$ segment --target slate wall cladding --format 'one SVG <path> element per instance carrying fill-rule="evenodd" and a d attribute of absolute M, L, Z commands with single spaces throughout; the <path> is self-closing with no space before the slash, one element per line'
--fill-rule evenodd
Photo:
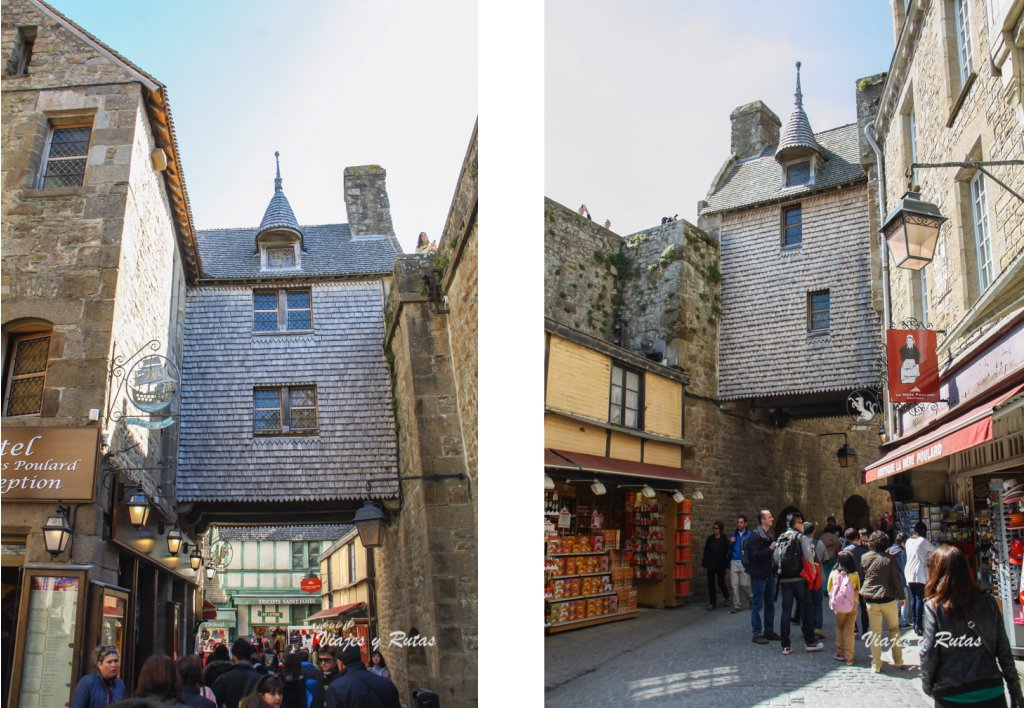
<path fill-rule="evenodd" d="M 545 316 L 582 332 L 611 341 L 613 324 L 612 311 L 616 285 L 615 272 L 604 260 L 607 256 L 621 253 L 621 238 L 609 230 L 550 199 L 545 198 Z M 601 254 L 602 261 L 598 262 L 595 254 Z"/>
<path fill-rule="evenodd" d="M 781 206 L 754 208 L 724 215 L 721 231 L 722 315 L 720 334 L 719 395 L 723 400 L 854 388 L 878 381 L 872 369 L 879 341 L 880 323 L 871 305 L 868 201 L 864 186 L 802 198 L 803 232 L 801 246 L 781 248 Z M 809 334 L 807 321 L 808 293 L 829 290 L 830 323 L 827 336 Z"/>
<path fill-rule="evenodd" d="M 154 336 L 172 344 L 172 267 L 177 241 L 160 174 L 154 173 L 148 156 L 154 142 L 137 78 L 64 26 L 57 18 L 26 0 L 12 0 L 2 3 L 2 43 L 5 58 L 13 50 L 19 26 L 36 26 L 38 31 L 27 76 L 3 77 L 0 178 L 2 182 L 2 286 L 4 326 L 22 318 L 41 318 L 54 323 L 41 417 L 4 419 L 3 426 L 96 426 L 88 420 L 90 408 L 104 409 L 112 340 L 141 343 Z M 93 126 L 83 186 L 35 190 L 51 116 L 74 116 Z M 102 527 L 105 502 L 81 506 L 75 514 L 75 539 L 70 552 L 70 562 L 96 564 L 95 579 L 117 583 L 117 553 L 105 541 Z M 154 465 L 158 451 L 173 451 L 173 435 L 134 431 L 131 444 L 141 440 L 143 444 L 108 461 L 115 467 L 141 468 Z M 48 512 L 39 505 L 4 504 L 4 528 L 38 528 Z M 40 534 L 28 534 L 27 560 L 49 562 Z M 122 425 L 113 439 L 115 452 L 125 440 Z M 109 491 L 97 486 L 98 499 L 105 499 Z"/>
<path fill-rule="evenodd" d="M 181 440 L 179 448 L 179 499 L 232 501 L 366 499 L 366 480 L 371 480 L 373 499 L 397 496 L 395 439 L 389 376 L 381 344 L 383 333 L 383 295 L 381 282 L 313 283 L 313 333 L 257 335 L 252 332 L 252 287 L 195 287 L 188 292 L 181 399 Z M 267 436 L 253 434 L 253 386 L 313 383 L 317 386 L 319 433 L 315 435 Z M 294 480 L 294 484 L 281 486 L 282 476 Z"/>
<path fill-rule="evenodd" d="M 958 109 L 961 87 L 952 78 L 955 73 L 956 44 L 949 4 L 930 2 L 911 6 L 907 30 L 897 38 L 910 60 L 894 64 L 886 81 L 876 123 L 885 162 L 887 208 L 891 210 L 907 189 L 902 176 L 911 159 L 905 124 L 912 105 L 915 119 L 918 162 L 1024 160 L 1024 105 L 1020 85 L 1022 53 L 1019 46 L 1012 50 L 1000 72 L 991 69 L 992 46 L 1007 41 L 990 33 L 990 26 L 1012 19 L 1013 10 L 1007 4 L 997 8 L 980 0 L 968 1 L 975 76 Z M 922 198 L 936 205 L 949 220 L 942 226 L 932 263 L 926 269 L 930 325 L 950 332 L 952 338 L 941 346 L 956 352 L 978 333 L 974 326 L 954 337 L 954 330 L 980 298 L 969 186 L 973 171 L 953 169 L 922 169 L 917 172 Z M 1019 265 L 1024 249 L 1024 203 L 985 177 L 994 276 Z M 890 271 L 894 322 L 916 315 L 912 293 L 917 274 L 895 268 Z M 1019 166 L 993 166 L 987 169 L 1018 193 L 1024 193 L 1024 170 Z M 1013 29 L 1003 35 L 1020 37 L 1022 19 L 1018 13 Z"/>

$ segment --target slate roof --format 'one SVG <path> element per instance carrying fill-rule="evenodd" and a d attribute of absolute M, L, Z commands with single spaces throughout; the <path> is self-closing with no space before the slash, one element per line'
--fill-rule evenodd
<path fill-rule="evenodd" d="M 850 124 L 815 134 L 814 138 L 820 147 L 821 154 L 825 161 L 819 168 L 814 184 L 783 188 L 784 176 L 783 168 L 774 158 L 776 147 L 772 146 L 765 149 L 759 157 L 738 161 L 712 189 L 706 199 L 706 205 L 701 214 L 708 214 L 730 211 L 785 200 L 798 199 L 802 196 L 860 180 L 866 180 L 866 176 L 859 162 L 859 140 L 857 124 Z"/>
<path fill-rule="evenodd" d="M 228 541 L 248 542 L 253 541 L 335 541 L 346 535 L 355 527 L 351 525 L 323 525 L 289 526 L 218 526 L 219 537 Z"/>
<path fill-rule="evenodd" d="M 287 228 L 301 232 L 299 225 L 287 198 L 283 193 L 280 169 L 279 152 L 274 152 L 277 163 L 275 183 L 275 191 L 266 210 L 258 230 L 257 236 L 266 231 L 278 228 Z"/>
<path fill-rule="evenodd" d="M 261 227 L 200 230 L 196 233 L 203 269 L 203 278 L 217 280 L 251 280 L 270 277 L 325 276 L 344 276 L 391 273 L 394 268 L 396 253 L 392 240 L 387 236 L 353 237 L 348 224 L 326 224 L 294 227 L 304 235 L 300 269 L 280 272 L 260 271 L 260 255 L 256 247 L 256 237 Z"/>
<path fill-rule="evenodd" d="M 785 160 L 787 151 L 800 151 L 804 148 L 812 150 L 820 155 L 821 151 L 802 105 L 802 94 L 799 75 L 800 63 L 796 62 L 797 73 L 794 109 L 782 131 L 779 143 L 775 153 L 776 159 L 781 162 Z"/>
<path fill-rule="evenodd" d="M 181 391 L 178 491 L 179 501 L 228 502 L 324 501 L 392 498 L 398 495 L 397 450 L 390 377 L 383 350 L 384 308 L 382 285 L 378 279 L 312 285 L 312 333 L 253 334 L 253 295 L 251 286 L 196 286 L 187 292 Z M 306 435 L 255 435 L 253 431 L 253 387 L 312 384 L 317 386 L 318 432 Z"/>

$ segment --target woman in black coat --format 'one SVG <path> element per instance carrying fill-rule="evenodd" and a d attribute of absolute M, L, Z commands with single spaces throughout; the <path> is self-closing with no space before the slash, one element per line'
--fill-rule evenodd
<path fill-rule="evenodd" d="M 724 528 L 722 522 L 715 522 L 712 531 L 712 535 L 707 538 L 703 554 L 702 565 L 707 571 L 707 576 L 709 599 L 707 610 L 713 610 L 717 604 L 716 590 L 715 585 L 716 581 L 727 603 L 729 599 L 729 591 L 726 583 L 725 576 L 730 563 L 731 549 L 731 541 L 723 532 Z"/>
<path fill-rule="evenodd" d="M 1024 705 L 1024 697 L 1000 611 L 993 596 L 981 593 L 966 557 L 956 546 L 943 545 L 934 552 L 929 563 L 929 579 L 925 590 L 924 627 L 921 654 L 921 679 L 924 692 L 934 698 L 936 706 L 1005 706 L 1004 681 L 1015 706 Z"/>

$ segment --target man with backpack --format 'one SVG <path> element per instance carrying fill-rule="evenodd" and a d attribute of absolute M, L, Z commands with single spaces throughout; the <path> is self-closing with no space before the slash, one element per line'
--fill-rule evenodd
<path fill-rule="evenodd" d="M 815 561 L 814 550 L 810 539 L 802 533 L 803 527 L 803 519 L 801 513 L 793 512 L 786 516 L 787 530 L 778 539 L 773 557 L 773 564 L 778 577 L 782 593 L 782 609 L 781 628 L 782 652 L 786 655 L 792 654 L 790 635 L 791 616 L 794 600 L 798 602 L 801 612 L 801 624 L 807 652 L 823 651 L 825 645 L 815 637 L 811 601 L 806 579 L 801 575 L 804 560 L 813 567 Z"/>
<path fill-rule="evenodd" d="M 774 519 L 770 511 L 761 509 L 758 516 L 759 524 L 742 544 L 741 553 L 741 564 L 750 576 L 752 589 L 751 618 L 753 633 L 753 643 L 766 644 L 771 640 L 781 639 L 780 635 L 772 631 L 775 608 L 775 578 L 772 569 L 772 556 L 776 546 L 772 539 L 771 531 Z M 764 613 L 764 620 L 762 625 L 761 613 L 763 607 Z"/>

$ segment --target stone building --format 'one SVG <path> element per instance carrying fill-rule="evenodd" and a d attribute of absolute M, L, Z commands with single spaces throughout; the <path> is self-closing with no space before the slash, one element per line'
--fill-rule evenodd
<path fill-rule="evenodd" d="M 180 365 L 185 285 L 198 274 L 199 262 L 166 86 L 40 0 L 12 0 L 3 4 L 2 149 L 2 329 L 4 358 L 3 435 L 3 703 L 64 706 L 80 673 L 93 671 L 92 650 L 101 643 L 122 647 L 124 679 L 131 687 L 139 665 L 150 653 L 184 651 L 192 628 L 196 578 L 187 563 L 167 552 L 167 534 L 176 524 L 175 456 L 177 441 L 174 370 Z M 47 552 L 41 527 L 61 525 L 61 506 L 72 539 L 64 551 Z M 68 622 L 39 627 L 29 609 L 49 599 Z M 127 513 L 130 500 L 149 516 L 133 526 Z"/>
<path fill-rule="evenodd" d="M 731 525 L 739 513 L 755 523 L 758 510 L 767 507 L 778 519 L 794 508 L 822 523 L 829 514 L 846 526 L 874 524 L 892 507 L 888 492 L 862 483 L 854 469 L 840 467 L 836 452 L 844 443 L 857 450 L 861 467 L 878 456 L 878 422 L 857 425 L 847 412 L 848 394 L 877 387 L 881 328 L 872 291 L 873 258 L 868 179 L 860 160 L 868 148 L 859 140 L 857 123 L 815 133 L 804 110 L 798 83 L 796 105 L 786 126 L 760 101 L 739 107 L 732 113 L 732 155 L 715 177 L 701 208 L 700 227 L 678 220 L 621 238 L 548 199 L 545 211 L 545 313 L 551 320 L 686 373 L 683 472 L 711 484 L 692 505 L 691 524 L 703 535 L 716 519 Z M 866 81 L 858 92 L 857 103 L 863 121 L 870 113 L 878 82 Z M 693 593 L 704 593 L 705 580 L 694 572 Z"/>
<path fill-rule="evenodd" d="M 901 500 L 959 503 L 967 516 L 981 515 L 990 485 L 1005 477 L 1019 477 L 1024 461 L 1024 258 L 1024 80 L 1024 53 L 1020 41 L 1023 20 L 1021 3 L 953 0 L 946 2 L 892 3 L 896 52 L 890 71 L 881 86 L 877 116 L 868 131 L 878 144 L 882 202 L 871 207 L 875 221 L 895 210 L 910 187 L 948 219 L 940 227 L 932 261 L 918 271 L 899 267 L 887 257 L 891 321 L 895 329 L 936 329 L 940 401 L 894 407 L 892 438 L 881 459 L 866 468 L 865 480 L 895 488 Z M 1011 622 L 1016 591 L 1004 586 L 1002 590 L 1007 614 L 1007 630 L 1015 651 L 1024 647 L 1024 633 Z M 983 580 L 989 579 L 984 563 L 980 563 Z M 914 327 L 900 327 L 906 320 L 914 320 Z"/>
<path fill-rule="evenodd" d="M 399 256 L 387 302 L 384 344 L 391 366 L 399 445 L 398 468 L 400 495 L 385 533 L 377 565 L 377 598 L 385 658 L 404 701 L 418 686 L 438 692 L 442 706 L 465 706 L 477 703 L 477 260 L 477 139 L 475 127 L 436 254 Z"/>

